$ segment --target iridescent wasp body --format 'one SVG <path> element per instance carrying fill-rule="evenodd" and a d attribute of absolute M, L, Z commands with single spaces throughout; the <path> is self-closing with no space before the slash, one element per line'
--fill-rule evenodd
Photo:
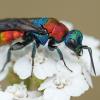
<path fill-rule="evenodd" d="M 53 18 L 41 17 L 39 18 L 15 18 L 1 19 L 0 22 L 0 45 L 9 44 L 11 44 L 9 50 L 8 49 L 7 59 L 5 63 L 3 69 L 2 67 L 1 73 L 5 68 L 6 64 L 10 61 L 11 55 L 11 51 L 16 50 L 22 49 L 23 48 L 29 44 L 33 42 L 33 46 L 32 53 L 32 66 L 34 66 L 34 59 L 36 51 L 36 47 L 37 48 L 41 45 L 45 45 L 48 41 L 48 47 L 50 51 L 56 50 L 59 55 L 60 59 L 64 62 L 64 64 L 68 70 L 72 72 L 72 70 L 71 70 L 67 67 L 63 57 L 63 55 L 61 51 L 55 44 L 60 44 L 58 43 L 64 42 L 66 46 L 75 52 L 77 56 L 81 56 L 83 49 L 88 49 L 90 56 L 93 69 L 95 74 L 96 74 L 92 57 L 92 52 L 91 48 L 87 46 L 83 46 L 82 43 L 83 36 L 81 32 L 80 31 L 75 29 L 70 31 L 64 24 L 60 22 L 57 19 Z M 22 38 L 23 41 L 12 44 L 14 40 L 20 39 L 18 38 Z M 36 41 L 34 42 L 32 41 Z"/>

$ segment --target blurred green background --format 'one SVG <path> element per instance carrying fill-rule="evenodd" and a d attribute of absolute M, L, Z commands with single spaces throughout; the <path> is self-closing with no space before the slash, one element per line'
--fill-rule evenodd
<path fill-rule="evenodd" d="M 57 19 L 62 20 L 71 21 L 74 25 L 75 27 L 79 29 L 83 32 L 89 35 L 92 35 L 99 39 L 100 39 L 99 28 L 100 30 L 100 0 L 0 0 L 0 18 L 15 17 L 38 17 L 45 16 L 59 18 Z M 85 94 L 78 98 L 73 98 L 73 100 L 100 100 L 100 94 L 99 96 L 100 90 L 100 77 L 96 78 L 93 78 L 93 80 L 94 88 L 87 92 Z"/>

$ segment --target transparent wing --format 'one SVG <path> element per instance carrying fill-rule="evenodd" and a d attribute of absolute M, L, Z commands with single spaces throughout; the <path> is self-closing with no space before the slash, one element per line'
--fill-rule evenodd
<path fill-rule="evenodd" d="M 47 34 L 46 30 L 45 30 L 41 27 L 39 27 L 35 25 L 32 24 L 30 20 L 31 19 L 25 18 L 10 18 L 6 19 L 1 19 L 0 22 L 0 31 L 13 30 L 27 31 L 31 31 L 29 30 L 39 33 Z"/>

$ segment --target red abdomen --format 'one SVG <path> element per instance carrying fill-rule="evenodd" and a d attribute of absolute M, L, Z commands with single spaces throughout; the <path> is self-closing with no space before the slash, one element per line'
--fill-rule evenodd
<path fill-rule="evenodd" d="M 12 41 L 17 39 L 23 36 L 23 32 L 17 31 L 3 31 L 1 32 L 0 33 L 0 45 L 11 43 Z"/>

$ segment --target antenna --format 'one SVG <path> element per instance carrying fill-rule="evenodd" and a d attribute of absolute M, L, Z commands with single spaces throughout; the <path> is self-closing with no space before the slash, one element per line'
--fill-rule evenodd
<path fill-rule="evenodd" d="M 81 48 L 83 49 L 87 49 L 89 53 L 91 61 L 91 64 L 95 75 L 96 77 L 96 71 L 94 65 L 94 63 L 92 55 L 92 49 L 90 47 L 86 46 L 82 46 Z"/>

